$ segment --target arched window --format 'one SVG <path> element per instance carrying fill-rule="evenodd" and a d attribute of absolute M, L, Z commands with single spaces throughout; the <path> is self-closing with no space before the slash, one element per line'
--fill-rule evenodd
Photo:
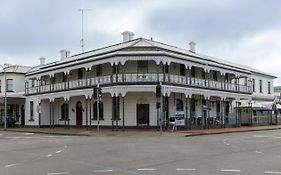
<path fill-rule="evenodd" d="M 99 102 L 99 120 L 104 120 L 103 109 L 103 103 L 101 102 Z M 97 102 L 94 102 L 93 107 L 93 120 L 97 120 Z"/>
<path fill-rule="evenodd" d="M 178 99 L 176 99 L 176 111 L 184 111 L 183 102 L 182 100 Z"/>
<path fill-rule="evenodd" d="M 68 104 L 65 103 L 61 105 L 61 120 L 68 120 L 69 118 L 69 111 Z"/>

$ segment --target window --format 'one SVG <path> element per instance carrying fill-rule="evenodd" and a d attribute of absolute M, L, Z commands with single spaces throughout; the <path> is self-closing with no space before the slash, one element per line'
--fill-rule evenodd
<path fill-rule="evenodd" d="M 97 65 L 97 71 L 96 69 L 97 73 L 96 71 L 96 76 L 102 76 L 102 65 Z"/>
<path fill-rule="evenodd" d="M 145 61 L 141 60 L 143 61 L 138 61 L 137 64 L 137 69 L 138 73 L 147 73 L 148 71 L 148 61 L 143 60 Z"/>
<path fill-rule="evenodd" d="M 268 94 L 271 94 L 271 84 L 272 83 L 268 82 Z"/>
<path fill-rule="evenodd" d="M 206 75 L 204 69 L 202 67 L 201 72 L 201 77 L 204 79 L 206 79 Z"/>
<path fill-rule="evenodd" d="M 79 68 L 81 69 L 78 69 L 78 79 L 82 79 L 83 77 L 83 68 Z"/>
<path fill-rule="evenodd" d="M 178 99 L 176 99 L 176 111 L 184 111 L 183 102 L 182 100 Z"/>
<path fill-rule="evenodd" d="M 7 79 L 7 91 L 9 92 L 13 92 L 13 79 Z"/>
<path fill-rule="evenodd" d="M 61 105 L 61 120 L 68 120 L 69 118 L 69 109 L 68 104 L 65 103 Z"/>
<path fill-rule="evenodd" d="M 119 108 L 120 101 L 119 97 L 113 97 L 112 100 L 112 120 L 115 120 L 120 119 L 120 115 L 119 117 L 120 111 L 119 112 L 120 106 Z"/>
<path fill-rule="evenodd" d="M 252 79 L 252 82 L 253 92 L 255 92 L 255 79 Z"/>
<path fill-rule="evenodd" d="M 163 65 L 164 67 L 164 71 L 165 73 L 169 73 L 169 66 L 167 64 Z"/>
<path fill-rule="evenodd" d="M 33 116 L 34 118 L 34 102 L 32 101 L 30 101 L 30 121 L 34 121 Z"/>
<path fill-rule="evenodd" d="M 261 81 L 260 79 L 259 84 L 260 93 L 262 93 L 262 79 Z"/>
<path fill-rule="evenodd" d="M 101 102 L 99 102 L 99 120 L 104 120 L 103 109 L 103 103 Z M 97 103 L 96 101 L 93 105 L 93 120 L 97 120 Z"/>
<path fill-rule="evenodd" d="M 217 72 L 215 71 L 213 71 L 213 80 L 216 81 L 217 81 Z"/>
<path fill-rule="evenodd" d="M 35 79 L 32 79 L 31 82 L 31 87 L 35 87 Z"/>
<path fill-rule="evenodd" d="M 112 68 L 113 70 L 113 74 L 118 74 L 119 72 L 119 66 L 114 64 Z"/>
<path fill-rule="evenodd" d="M 192 67 L 191 70 L 191 77 L 195 77 L 195 67 Z"/>
<path fill-rule="evenodd" d="M 181 76 L 185 76 L 185 65 L 181 64 L 180 65 L 180 74 Z"/>

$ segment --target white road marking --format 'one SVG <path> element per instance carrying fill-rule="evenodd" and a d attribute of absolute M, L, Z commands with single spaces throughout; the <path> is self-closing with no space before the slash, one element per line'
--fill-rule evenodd
<path fill-rule="evenodd" d="M 46 157 L 50 157 L 54 155 L 51 154 L 47 154 L 49 155 L 46 155 Z"/>
<path fill-rule="evenodd" d="M 112 169 L 109 169 L 105 170 L 95 170 L 92 172 L 98 173 L 109 172 L 113 172 L 113 170 Z"/>
<path fill-rule="evenodd" d="M 256 152 L 254 153 L 263 154 L 263 152 L 258 151 L 254 151 Z"/>
<path fill-rule="evenodd" d="M 264 174 L 281 174 L 281 172 L 273 171 L 264 171 Z"/>
<path fill-rule="evenodd" d="M 180 171 L 195 171 L 197 169 L 187 168 L 178 168 L 175 170 Z"/>
<path fill-rule="evenodd" d="M 34 133 L 24 133 L 22 134 L 29 135 L 34 135 Z"/>
<path fill-rule="evenodd" d="M 47 175 L 62 175 L 69 174 L 69 172 L 57 172 L 53 173 L 47 173 Z"/>
<path fill-rule="evenodd" d="M 221 172 L 241 172 L 241 170 L 235 169 L 221 169 Z"/>
<path fill-rule="evenodd" d="M 276 136 L 262 135 L 253 135 L 253 137 L 260 138 L 271 138 L 276 139 L 277 137 L 277 139 L 281 138 L 280 136 Z"/>
<path fill-rule="evenodd" d="M 136 170 L 140 171 L 155 171 L 157 169 L 151 168 L 141 168 Z"/>
<path fill-rule="evenodd" d="M 9 139 L 32 139 L 34 137 L 6 137 Z"/>
<path fill-rule="evenodd" d="M 5 169 L 6 168 L 12 167 L 20 164 L 17 163 L 13 164 L 5 165 Z"/>
<path fill-rule="evenodd" d="M 61 153 L 63 151 L 61 150 L 57 151 L 56 150 L 56 154 Z"/>

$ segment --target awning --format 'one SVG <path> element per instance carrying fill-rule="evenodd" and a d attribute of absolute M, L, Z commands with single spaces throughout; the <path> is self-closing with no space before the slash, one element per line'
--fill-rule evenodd
<path fill-rule="evenodd" d="M 7 104 L 23 104 L 21 105 L 25 104 L 25 98 L 19 98 L 7 97 Z M 0 98 L 0 104 L 4 104 L 5 98 L 1 97 L 3 98 Z"/>
<path fill-rule="evenodd" d="M 243 108 L 252 108 L 254 110 L 272 110 L 272 108 L 273 102 L 257 101 L 251 101 L 253 102 L 249 104 L 249 102 L 247 101 L 242 101 L 240 106 L 238 107 Z"/>

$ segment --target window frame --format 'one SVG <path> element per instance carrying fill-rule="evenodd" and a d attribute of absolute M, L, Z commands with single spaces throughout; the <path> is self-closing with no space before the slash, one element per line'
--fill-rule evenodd
<path fill-rule="evenodd" d="M 30 117 L 29 121 L 34 121 L 34 101 L 30 101 L 29 106 L 30 104 L 29 108 L 30 106 Z"/>
<path fill-rule="evenodd" d="M 259 80 L 259 92 L 262 93 L 263 93 L 262 84 L 262 80 Z"/>
<path fill-rule="evenodd" d="M 103 102 L 100 101 L 99 104 L 99 120 L 104 120 L 104 106 Z M 92 104 L 93 106 L 93 111 L 92 112 L 93 116 L 92 120 L 95 120 L 96 122 L 97 118 L 97 101 L 96 101 Z"/>
<path fill-rule="evenodd" d="M 271 94 L 271 83 L 272 82 L 268 81 L 268 94 Z"/>
<path fill-rule="evenodd" d="M 256 90 L 255 85 L 255 79 L 252 79 L 252 84 L 253 90 L 252 88 L 253 92 L 256 92 L 255 88 Z"/>
<path fill-rule="evenodd" d="M 13 81 L 14 83 L 13 79 L 7 79 L 6 82 L 6 91 L 9 92 L 14 92 L 13 88 L 14 90 L 14 85 Z M 12 88 L 10 90 L 9 87 L 9 83 L 7 82 L 11 81 L 12 82 L 11 86 L 12 84 Z"/>

